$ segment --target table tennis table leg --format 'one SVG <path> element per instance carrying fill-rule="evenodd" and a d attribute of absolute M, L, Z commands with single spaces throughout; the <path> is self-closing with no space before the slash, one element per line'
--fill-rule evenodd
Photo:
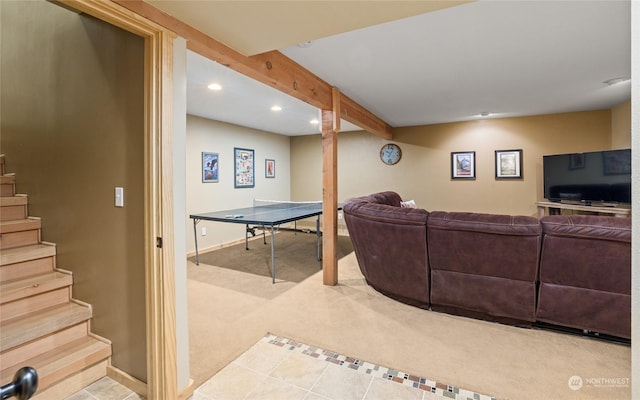
<path fill-rule="evenodd" d="M 274 235 L 274 226 L 272 223 L 271 228 L 271 260 L 272 284 L 275 284 L 275 256 Z"/>
<path fill-rule="evenodd" d="M 195 251 L 195 256 L 196 254 L 195 260 L 195 264 L 198 265 L 199 265 L 199 260 L 198 245 L 197 232 L 197 228 L 196 226 L 198 222 L 198 220 L 194 218 L 193 220 L 194 222 L 194 231 Z"/>
<path fill-rule="evenodd" d="M 322 260 L 322 253 L 321 246 L 322 240 L 321 242 L 320 222 L 320 215 L 318 215 L 317 218 L 316 225 L 317 245 L 317 260 L 320 261 Z"/>

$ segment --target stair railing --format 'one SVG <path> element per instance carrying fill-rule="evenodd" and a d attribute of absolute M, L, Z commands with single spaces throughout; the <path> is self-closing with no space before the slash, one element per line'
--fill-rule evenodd
<path fill-rule="evenodd" d="M 27 400 L 33 396 L 37 389 L 38 385 L 38 376 L 36 370 L 31 367 L 23 367 L 16 372 L 13 382 L 0 387 L 0 399 L 5 400 L 15 396 L 19 400 Z"/>

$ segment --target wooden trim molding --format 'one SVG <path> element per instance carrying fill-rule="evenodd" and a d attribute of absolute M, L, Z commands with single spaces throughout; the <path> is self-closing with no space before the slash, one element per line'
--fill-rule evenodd
<path fill-rule="evenodd" d="M 148 398 L 147 388 L 147 384 L 141 381 L 127 373 L 111 365 L 108 365 L 106 371 L 107 376 L 117 382 L 133 391 L 143 397 Z"/>
<path fill-rule="evenodd" d="M 144 152 L 145 156 L 144 187 L 145 281 L 147 346 L 147 380 L 146 387 L 148 398 L 156 400 L 177 399 L 177 378 L 174 253 L 173 244 L 172 147 L 172 69 L 174 33 L 151 21 L 111 1 L 91 0 L 57 0 L 60 4 L 93 16 L 144 38 L 145 46 L 144 74 L 145 110 Z M 138 383 L 133 390 L 141 390 Z"/>

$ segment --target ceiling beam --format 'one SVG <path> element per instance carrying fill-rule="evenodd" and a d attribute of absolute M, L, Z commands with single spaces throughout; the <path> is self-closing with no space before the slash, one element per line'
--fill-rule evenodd
<path fill-rule="evenodd" d="M 187 48 L 197 53 L 313 106 L 321 110 L 333 110 L 332 86 L 278 51 L 272 51 L 252 56 L 246 56 L 216 40 L 187 24 L 167 14 L 142 0 L 111 0 L 142 16 L 167 28 L 187 40 Z M 392 128 L 384 121 L 340 92 L 340 102 L 341 118 L 371 133 L 390 140 L 392 136 Z"/>

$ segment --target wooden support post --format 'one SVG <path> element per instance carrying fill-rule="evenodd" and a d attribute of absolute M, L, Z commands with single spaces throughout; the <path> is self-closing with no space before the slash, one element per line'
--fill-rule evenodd
<path fill-rule="evenodd" d="M 334 129 L 334 119 L 335 115 L 339 115 L 339 110 L 332 110 L 322 110 L 322 135 L 323 157 L 322 179 L 323 187 L 323 284 L 332 286 L 337 284 L 338 280 L 337 249 L 337 133 Z M 338 90 L 334 89 L 334 93 Z"/>

